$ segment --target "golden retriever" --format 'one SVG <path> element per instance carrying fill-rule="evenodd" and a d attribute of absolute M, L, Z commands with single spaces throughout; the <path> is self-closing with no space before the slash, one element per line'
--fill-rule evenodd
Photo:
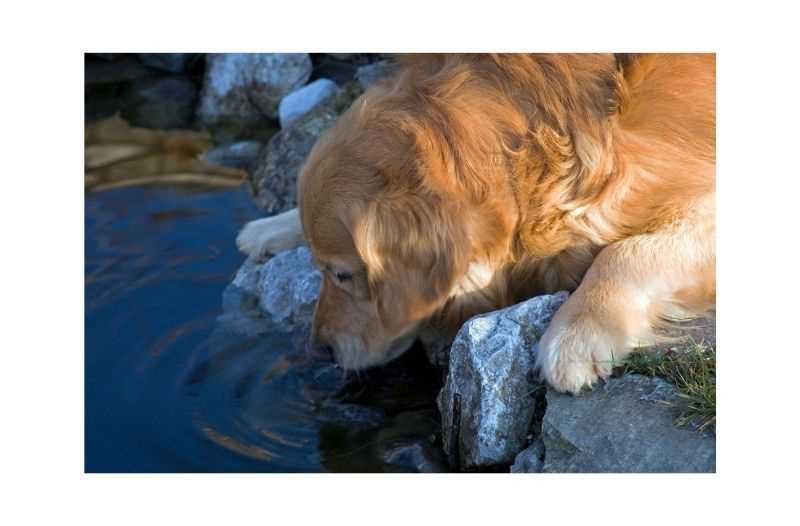
<path fill-rule="evenodd" d="M 621 55 L 606 54 L 418 55 L 400 58 L 396 75 L 368 89 L 315 145 L 298 180 L 299 209 L 248 224 L 237 238 L 241 251 L 258 256 L 307 242 L 323 277 L 312 332 L 313 341 L 332 350 L 338 363 L 347 370 L 383 364 L 405 351 L 418 336 L 424 342 L 453 335 L 467 318 L 538 295 L 565 289 L 573 291 L 542 337 L 536 361 L 543 377 L 558 391 L 577 392 L 603 378 L 636 346 L 653 342 L 661 324 L 704 314 L 715 302 L 715 56 L 699 54 Z"/>

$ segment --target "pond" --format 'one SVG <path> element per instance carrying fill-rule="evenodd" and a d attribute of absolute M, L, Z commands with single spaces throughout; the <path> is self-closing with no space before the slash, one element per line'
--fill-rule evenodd
<path fill-rule="evenodd" d="M 86 472 L 376 472 L 441 471 L 448 469 L 440 451 L 439 420 L 434 401 L 441 384 L 441 373 L 427 364 L 421 349 L 414 349 L 391 366 L 349 377 L 329 363 L 314 361 L 298 352 L 297 335 L 288 335 L 263 325 L 257 337 L 226 329 L 222 307 L 223 293 L 245 258 L 235 250 L 234 239 L 241 226 L 260 215 L 244 186 L 222 189 L 187 186 L 143 185 L 86 193 L 85 198 L 85 466 Z"/>

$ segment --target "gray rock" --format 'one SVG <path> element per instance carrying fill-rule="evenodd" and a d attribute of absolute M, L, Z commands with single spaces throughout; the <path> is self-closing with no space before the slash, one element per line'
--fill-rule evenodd
<path fill-rule="evenodd" d="M 290 93 L 285 97 L 281 101 L 278 108 L 278 115 L 281 128 L 285 128 L 289 126 L 298 119 L 312 110 L 336 94 L 337 88 L 336 84 L 332 81 L 328 79 L 319 79 Z"/>
<path fill-rule="evenodd" d="M 435 412 L 432 408 L 405 410 L 394 416 L 384 425 L 372 440 L 375 445 L 374 456 L 380 459 L 385 464 L 382 470 L 392 472 L 437 473 L 450 471 L 447 460 L 436 441 L 436 434 L 437 428 Z"/>
<path fill-rule="evenodd" d="M 232 282 L 233 285 L 251 294 L 255 295 L 259 295 L 259 285 L 263 263 L 253 258 L 247 258 L 237 272 Z"/>
<path fill-rule="evenodd" d="M 207 54 L 206 72 L 197 116 L 204 127 L 212 131 L 221 142 L 229 142 L 243 136 L 257 136 L 259 128 L 267 126 L 269 119 L 276 119 L 278 105 L 283 97 L 306 83 L 310 77 L 312 66 L 309 54 L 289 54 L 275 53 L 271 54 L 244 53 L 240 54 Z"/>
<path fill-rule="evenodd" d="M 260 307 L 275 322 L 285 325 L 308 325 L 313 317 L 314 306 L 318 296 L 321 280 L 320 274 L 313 263 L 308 247 L 302 246 L 295 249 L 279 253 L 266 262 L 259 270 L 257 289 Z M 255 272 L 246 271 L 241 280 L 249 284 Z"/>
<path fill-rule="evenodd" d="M 266 332 L 270 329 L 270 325 L 265 324 L 259 303 L 259 283 L 263 264 L 249 257 L 240 268 L 231 284 L 227 286 L 222 295 L 222 308 L 223 312 L 218 318 L 218 328 L 224 332 L 232 333 L 249 337 L 259 335 Z"/>
<path fill-rule="evenodd" d="M 544 443 L 540 440 L 536 440 L 532 445 L 521 452 L 516 457 L 514 463 L 510 468 L 511 473 L 540 473 L 543 469 L 545 450 Z"/>
<path fill-rule="evenodd" d="M 321 115 L 303 119 L 294 125 L 277 133 L 260 153 L 254 164 L 252 175 L 254 199 L 257 205 L 268 213 L 278 213 L 297 207 L 296 194 L 297 179 L 301 168 L 316 141 L 335 121 L 335 116 L 331 114 L 321 114 Z"/>
<path fill-rule="evenodd" d="M 392 62 L 384 60 L 359 67 L 356 72 L 355 77 L 365 91 L 368 87 L 382 79 L 390 77 L 395 71 L 395 66 Z"/>
<path fill-rule="evenodd" d="M 682 402 L 676 388 L 662 379 L 631 374 L 618 378 L 612 378 L 605 384 L 577 396 L 547 392 L 547 408 L 542 425 L 542 437 L 545 449 L 543 472 L 624 472 L 628 473 L 665 472 L 715 472 L 715 437 L 709 433 L 702 433 L 690 427 L 677 427 L 674 422 Z"/>
<path fill-rule="evenodd" d="M 250 257 L 243 263 L 230 285 L 223 291 L 222 298 L 223 313 L 218 320 L 228 331 L 247 336 L 255 336 L 267 332 L 301 334 L 307 333 L 313 315 L 314 305 L 318 296 L 321 277 L 313 265 L 310 252 L 306 246 L 282 252 L 265 262 Z"/>
<path fill-rule="evenodd" d="M 139 53 L 138 56 L 140 61 L 147 66 L 156 69 L 173 73 L 180 73 L 185 72 L 193 61 L 198 58 L 199 54 L 195 53 Z"/>
<path fill-rule="evenodd" d="M 122 117 L 135 126 L 157 129 L 190 129 L 194 120 L 194 112 L 198 95 L 196 87 L 190 80 L 180 77 L 168 77 L 164 78 L 146 79 L 137 81 L 132 84 L 127 95 L 128 103 L 122 111 Z"/>
<path fill-rule="evenodd" d="M 555 312 L 568 297 L 566 291 L 551 295 L 539 296 L 505 309 L 474 317 L 463 325 L 452 344 L 447 379 L 438 399 L 442 420 L 444 448 L 451 462 L 466 470 L 511 463 L 523 447 L 531 425 L 535 404 L 532 395 L 540 386 L 534 374 L 535 347 Z"/>
<path fill-rule="evenodd" d="M 446 461 L 438 448 L 433 447 L 430 442 L 423 439 L 410 442 L 397 444 L 387 447 L 383 453 L 382 459 L 385 463 L 396 466 L 406 472 L 421 473 L 439 473 L 447 471 Z"/>
<path fill-rule="evenodd" d="M 246 170 L 250 170 L 259 153 L 264 146 L 264 144 L 258 141 L 242 141 L 221 146 L 212 149 L 202 155 L 201 159 L 211 164 L 233 168 L 237 168 Z"/>
<path fill-rule="evenodd" d="M 273 136 L 266 147 L 261 151 L 251 174 L 253 194 L 256 204 L 268 213 L 277 213 L 296 207 L 296 184 L 299 171 L 313 146 L 322 134 L 334 124 L 340 113 L 347 109 L 355 98 L 361 93 L 356 84 L 352 84 L 345 87 L 307 114 Z"/>

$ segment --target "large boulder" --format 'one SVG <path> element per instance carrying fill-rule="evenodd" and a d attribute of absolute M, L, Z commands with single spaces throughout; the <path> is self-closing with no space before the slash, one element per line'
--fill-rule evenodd
<path fill-rule="evenodd" d="M 267 53 L 243 53 L 239 54 L 208 54 L 206 72 L 198 112 L 198 117 L 202 125 L 213 132 L 220 142 L 230 142 L 239 137 L 258 138 L 263 128 L 269 127 L 270 121 L 276 119 L 279 103 L 287 94 L 305 84 L 311 75 L 312 63 L 308 54 Z"/>
<path fill-rule="evenodd" d="M 335 123 L 339 115 L 362 93 L 355 82 L 347 85 L 313 109 L 273 136 L 256 161 L 251 176 L 254 201 L 267 213 L 277 213 L 296 207 L 296 188 L 297 178 L 301 168 L 312 148 L 321 135 Z"/>
<path fill-rule="evenodd" d="M 278 108 L 278 115 L 281 128 L 285 128 L 336 94 L 337 90 L 336 83 L 328 79 L 319 79 L 292 92 L 282 99 Z"/>
<path fill-rule="evenodd" d="M 627 473 L 670 472 L 715 472 L 716 445 L 713 433 L 702 432 L 690 426 L 679 427 L 674 424 L 683 403 L 676 388 L 663 379 L 631 374 L 612 379 L 588 392 L 575 396 L 549 391 L 547 395 L 547 407 L 542 424 L 541 437 L 544 449 L 543 463 L 533 468 L 546 472 L 623 472 Z"/>
<path fill-rule="evenodd" d="M 555 312 L 568 297 L 566 291 L 550 295 L 539 296 L 505 309 L 474 317 L 463 325 L 452 344 L 447 379 L 438 399 L 442 420 L 444 448 L 452 464 L 467 470 L 510 464 L 526 442 L 534 415 L 535 403 L 533 393 L 541 388 L 534 372 L 535 348 Z"/>

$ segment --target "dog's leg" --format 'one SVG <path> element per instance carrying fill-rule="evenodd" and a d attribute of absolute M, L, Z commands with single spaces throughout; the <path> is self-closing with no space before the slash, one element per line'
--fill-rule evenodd
<path fill-rule="evenodd" d="M 610 374 L 613 366 L 618 365 L 636 346 L 654 343 L 659 339 L 653 330 L 660 320 L 688 318 L 699 315 L 712 306 L 715 300 L 715 254 L 713 209 L 710 218 L 704 213 L 702 218 L 695 217 L 667 230 L 628 238 L 608 246 L 600 252 L 577 289 L 558 311 L 541 340 L 536 362 L 542 375 L 556 390 L 575 393 Z"/>
<path fill-rule="evenodd" d="M 240 251 L 252 257 L 259 258 L 285 250 L 293 249 L 302 244 L 304 240 L 298 209 L 294 208 L 286 212 L 274 216 L 253 221 L 246 224 L 237 237 L 236 242 Z"/>

